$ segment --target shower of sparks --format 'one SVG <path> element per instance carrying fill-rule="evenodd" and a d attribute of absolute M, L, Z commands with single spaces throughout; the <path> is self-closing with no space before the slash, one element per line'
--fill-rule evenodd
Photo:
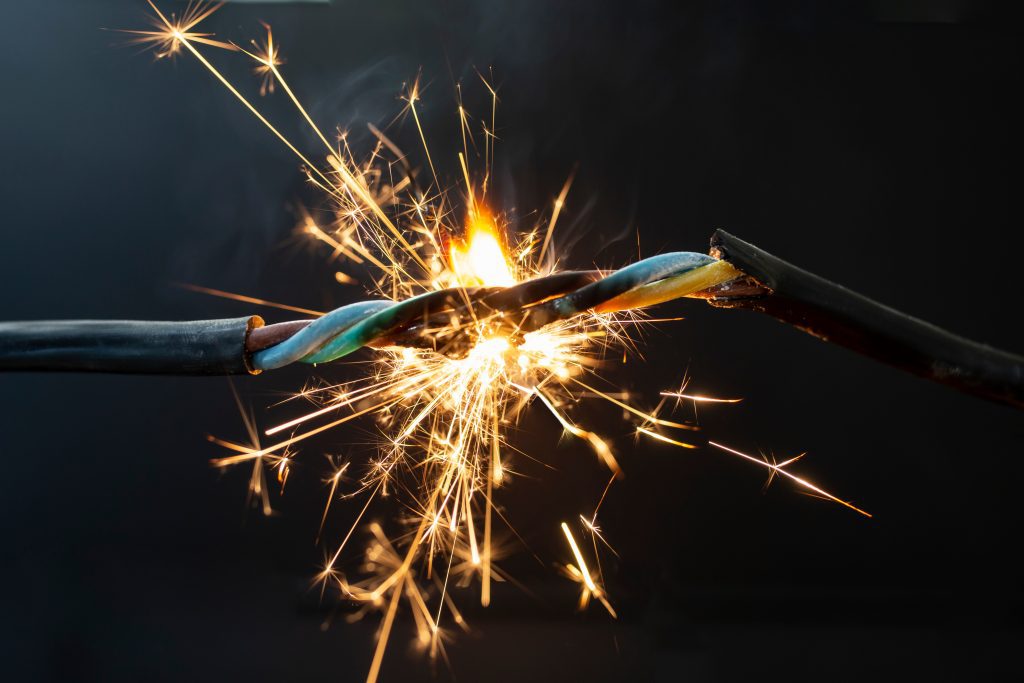
<path fill-rule="evenodd" d="M 360 607 L 350 618 L 380 611 L 382 618 L 367 680 L 377 680 L 400 607 L 405 605 L 415 627 L 415 643 L 432 657 L 441 655 L 451 626 L 468 629 L 450 591 L 478 580 L 481 605 L 491 604 L 492 584 L 508 578 L 496 563 L 506 552 L 495 541 L 495 524 L 506 521 L 493 496 L 512 476 L 506 460 L 508 428 L 528 405 L 540 404 L 567 433 L 584 441 L 610 473 L 609 488 L 621 471 L 609 442 L 568 416 L 581 401 L 594 398 L 622 409 L 642 434 L 679 447 L 696 448 L 678 432 L 693 433 L 697 428 L 633 406 L 622 391 L 603 391 L 591 386 L 605 350 L 631 346 L 625 328 L 642 320 L 637 313 L 590 313 L 512 339 L 496 319 L 481 313 L 468 323 L 472 345 L 461 359 L 413 348 L 382 347 L 355 380 L 304 387 L 296 396 L 317 406 L 265 430 L 263 436 L 281 439 L 263 446 L 252 418 L 246 414 L 247 444 L 209 438 L 232 453 L 212 461 L 215 467 L 251 464 L 250 496 L 269 515 L 268 474 L 284 489 L 291 469 L 295 445 L 361 417 L 373 417 L 381 435 L 376 455 L 358 476 L 352 463 L 333 462 L 317 538 L 328 529 L 328 514 L 342 499 L 363 498 L 355 524 L 334 544 L 317 579 L 322 590 L 332 586 Z M 397 300 L 440 289 L 509 285 L 551 272 L 557 260 L 553 236 L 573 178 L 564 183 L 544 227 L 514 238 L 487 205 L 495 145 L 497 93 L 491 79 L 480 76 L 491 98 L 489 114 L 477 130 L 458 93 L 458 121 L 463 148 L 456 154 L 462 172 L 458 190 L 442 188 L 417 106 L 423 92 L 418 78 L 404 90 L 405 113 L 411 115 L 430 175 L 425 184 L 384 131 L 369 127 L 378 141 L 366 158 L 358 159 L 343 133 L 329 138 L 315 122 L 280 72 L 284 59 L 268 25 L 264 43 L 252 42 L 249 50 L 195 30 L 218 6 L 190 3 L 180 17 L 163 13 L 151 0 L 153 30 L 131 31 L 133 42 L 150 47 L 159 59 L 189 53 L 302 162 L 307 181 L 324 192 L 332 204 L 333 220 L 323 224 L 305 212 L 298 232 L 329 249 L 331 261 L 343 259 L 360 278 L 337 270 L 339 284 L 365 283 L 379 297 Z M 322 145 L 319 157 L 302 152 L 200 51 L 199 46 L 231 51 L 251 59 L 261 95 L 283 93 Z M 597 509 L 579 520 L 591 540 L 587 559 L 567 523 L 560 524 L 571 554 L 561 566 L 566 576 L 581 586 L 580 608 L 597 599 L 612 617 L 617 616 L 605 589 L 599 549 L 615 553 L 597 525 Z M 339 570 L 340 559 L 373 502 L 393 495 L 408 512 L 390 536 L 378 521 L 367 525 L 370 541 L 356 579 Z M 783 469 L 790 463 L 774 464 L 713 444 L 756 463 L 810 491 L 859 512 L 864 512 Z M 200 291 L 306 313 L 305 309 L 208 289 Z M 735 402 L 680 392 L 665 392 L 664 397 L 707 402 Z M 483 148 L 482 170 L 475 175 L 470 163 Z M 461 195 L 462 213 L 450 197 Z"/>

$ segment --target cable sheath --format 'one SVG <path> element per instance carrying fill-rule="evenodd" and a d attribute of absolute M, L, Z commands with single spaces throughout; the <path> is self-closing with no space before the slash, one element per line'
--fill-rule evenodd
<path fill-rule="evenodd" d="M 726 283 L 708 302 L 717 307 L 747 309 L 765 313 L 831 343 L 838 344 L 903 370 L 987 399 L 1024 409 L 1024 358 L 959 336 L 882 304 L 797 267 L 719 229 L 711 238 L 712 254 L 728 262 L 755 282 Z"/>
<path fill-rule="evenodd" d="M 263 324 L 258 315 L 232 319 L 176 322 L 150 321 L 112 321 L 96 320 L 0 322 L 0 371 L 69 371 L 113 373 L 211 375 L 254 373 L 245 354 L 245 341 L 249 330 Z"/>

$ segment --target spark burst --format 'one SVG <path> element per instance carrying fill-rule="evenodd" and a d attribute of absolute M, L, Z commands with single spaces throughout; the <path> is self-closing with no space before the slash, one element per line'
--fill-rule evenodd
<path fill-rule="evenodd" d="M 598 507 L 621 470 L 608 441 L 569 418 L 568 409 L 586 399 L 608 401 L 636 420 L 636 433 L 687 449 L 697 447 L 674 432 L 692 432 L 696 427 L 642 410 L 588 384 L 607 349 L 629 347 L 626 327 L 642 321 L 639 313 L 587 313 L 514 338 L 492 318 L 474 315 L 469 323 L 451 320 L 474 340 L 463 357 L 453 358 L 432 351 L 393 347 L 378 349 L 367 371 L 351 381 L 305 387 L 294 396 L 316 402 L 316 409 L 265 430 L 264 436 L 288 435 L 264 446 L 252 418 L 246 415 L 247 445 L 211 437 L 211 441 L 233 453 L 212 461 L 218 467 L 251 464 L 250 495 L 269 514 L 266 477 L 271 473 L 283 489 L 289 475 L 294 445 L 362 417 L 374 417 L 383 436 L 377 454 L 350 492 L 339 493 L 351 464 L 334 462 L 318 536 L 336 499 L 364 499 L 355 523 L 335 545 L 317 578 L 322 590 L 332 586 L 360 606 L 352 619 L 374 611 L 383 614 L 367 681 L 377 680 L 400 605 L 406 604 L 416 629 L 416 643 L 432 656 L 443 655 L 447 624 L 468 628 L 448 589 L 478 581 L 480 604 L 490 605 L 493 582 L 507 579 L 496 563 L 503 553 L 494 540 L 494 528 L 501 514 L 493 495 L 511 476 L 505 461 L 507 429 L 529 405 L 541 404 L 568 433 L 584 441 L 612 474 Z M 445 288 L 507 286 L 553 272 L 558 262 L 552 238 L 572 180 L 568 180 L 557 197 L 546 225 L 514 239 L 488 207 L 495 143 L 497 90 L 481 75 L 491 99 L 489 118 L 475 127 L 459 96 L 458 121 L 463 146 L 457 155 L 463 176 L 458 190 L 441 186 L 416 105 L 423 93 L 418 79 L 404 90 L 405 112 L 414 122 L 431 177 L 425 188 L 396 145 L 382 131 L 370 126 L 378 142 L 366 158 L 359 161 L 342 133 L 331 140 L 317 125 L 281 74 L 282 57 L 268 25 L 264 42 L 246 49 L 194 29 L 219 6 L 191 3 L 180 17 L 165 14 L 151 1 L 153 30 L 129 31 L 134 42 L 151 48 L 158 59 L 190 54 L 302 162 L 307 180 L 333 202 L 335 221 L 324 226 L 305 213 L 298 231 L 329 248 L 331 259 L 342 259 L 370 272 L 370 290 L 394 301 Z M 253 62 L 261 96 L 281 91 L 323 145 L 320 165 L 286 138 L 198 49 L 199 45 L 240 53 Z M 580 516 L 580 529 L 590 537 L 589 561 L 567 522 L 560 525 L 572 560 L 562 565 L 563 574 L 580 585 L 580 609 L 596 599 L 613 618 L 616 614 L 603 581 L 599 549 L 615 553 L 597 526 L 597 509 L 590 517 Z M 401 532 L 390 538 L 379 523 L 371 523 L 359 580 L 350 578 L 338 568 L 340 558 L 373 501 L 392 495 L 400 496 L 407 514 Z M 711 445 L 755 462 L 822 497 L 862 511 L 783 469 L 790 463 L 769 463 L 717 444 Z M 199 287 L 204 292 L 292 310 L 311 311 Z M 479 136 L 483 141 L 483 168 L 475 175 L 469 164 Z M 698 402 L 724 401 L 679 391 L 663 395 Z M 350 284 L 355 278 L 339 270 L 337 281 Z"/>

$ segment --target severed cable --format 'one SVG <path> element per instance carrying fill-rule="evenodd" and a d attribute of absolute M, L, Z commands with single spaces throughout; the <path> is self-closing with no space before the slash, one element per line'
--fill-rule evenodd
<path fill-rule="evenodd" d="M 715 307 L 748 309 L 767 314 L 830 343 L 841 345 L 884 363 L 980 397 L 1024 409 L 1024 357 L 961 337 L 927 322 L 891 308 L 791 264 L 722 230 L 718 230 L 711 236 L 711 253 L 734 267 L 743 277 L 713 287 L 699 294 Z"/>
<path fill-rule="evenodd" d="M 456 358 L 464 354 L 473 342 L 469 320 L 481 319 L 515 337 L 588 312 L 605 313 L 642 308 L 681 297 L 700 297 L 717 307 L 750 309 L 768 314 L 824 340 L 853 349 L 875 359 L 978 396 L 1020 408 L 1024 406 L 1024 358 L 974 342 L 890 308 L 801 269 L 721 230 L 712 236 L 711 255 L 679 251 L 650 257 L 608 274 L 597 271 L 565 271 L 505 287 L 460 288 L 435 291 L 397 302 L 383 299 L 350 303 L 318 318 L 266 325 L 259 316 L 222 320 L 182 322 L 115 321 L 36 321 L 0 323 L 0 371 L 80 371 L 158 374 L 253 374 L 297 363 L 319 364 L 336 360 L 365 347 L 404 346 L 427 348 Z"/>

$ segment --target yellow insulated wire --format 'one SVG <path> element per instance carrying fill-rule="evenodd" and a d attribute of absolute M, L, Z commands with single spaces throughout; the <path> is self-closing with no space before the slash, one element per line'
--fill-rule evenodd
<path fill-rule="evenodd" d="M 683 297 L 742 276 L 744 274 L 725 261 L 718 261 L 673 277 L 650 283 L 626 292 L 595 307 L 595 313 L 607 313 L 650 306 Z"/>

